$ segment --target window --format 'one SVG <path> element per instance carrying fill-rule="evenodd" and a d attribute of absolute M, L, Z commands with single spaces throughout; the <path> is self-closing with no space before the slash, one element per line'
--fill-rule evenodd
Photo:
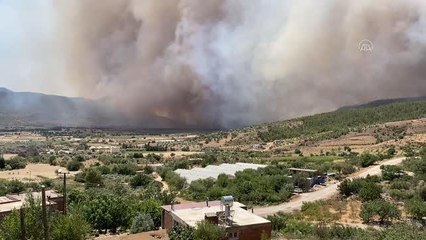
<path fill-rule="evenodd" d="M 237 231 L 232 231 L 228 233 L 228 240 L 238 240 L 239 238 L 239 232 Z"/>

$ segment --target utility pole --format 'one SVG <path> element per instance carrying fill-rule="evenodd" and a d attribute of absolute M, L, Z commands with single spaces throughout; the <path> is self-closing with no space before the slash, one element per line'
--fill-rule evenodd
<path fill-rule="evenodd" d="M 48 228 L 47 215 L 46 202 L 46 198 L 45 187 L 46 186 L 42 185 L 42 220 L 44 231 L 44 240 L 48 240 L 49 239 L 48 234 Z"/>
<path fill-rule="evenodd" d="M 20 221 L 21 237 L 20 235 L 21 239 L 22 240 L 26 240 L 25 225 L 25 216 L 24 209 L 22 206 L 20 209 Z"/>
<path fill-rule="evenodd" d="M 63 182 L 63 214 L 66 215 L 67 213 L 67 186 L 66 184 L 67 178 L 66 174 L 68 174 L 64 172 L 63 175 L 63 179 L 64 177 Z"/>

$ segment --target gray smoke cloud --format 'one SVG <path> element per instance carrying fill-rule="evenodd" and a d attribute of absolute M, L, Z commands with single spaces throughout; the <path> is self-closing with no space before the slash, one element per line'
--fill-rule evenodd
<path fill-rule="evenodd" d="M 140 125 L 151 119 L 169 119 L 174 127 L 233 127 L 288 118 L 330 110 L 347 105 L 361 103 L 377 99 L 426 95 L 426 2 L 421 0 L 358 0 L 354 1 L 326 0 L 321 1 L 303 0 L 128 0 L 95 0 L 67 1 L 54 1 L 58 23 L 57 28 L 66 58 L 66 80 L 74 85 L 80 94 L 93 98 L 105 98 Z M 374 43 L 373 53 L 361 52 L 358 47 L 362 39 L 367 39 Z M 153 125 L 162 127 L 161 121 Z"/>

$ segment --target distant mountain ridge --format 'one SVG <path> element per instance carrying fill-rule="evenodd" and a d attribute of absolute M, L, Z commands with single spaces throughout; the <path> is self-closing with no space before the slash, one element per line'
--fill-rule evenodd
<path fill-rule="evenodd" d="M 132 119 L 118 109 L 111 107 L 114 104 L 109 104 L 109 99 L 92 100 L 78 97 L 68 97 L 29 92 L 15 92 L 5 88 L 0 87 L 0 129 L 19 128 L 30 128 L 37 127 L 41 128 L 60 127 L 108 128 L 131 130 L 136 129 L 172 129 L 177 124 L 171 119 L 155 116 L 141 116 L 137 119 Z"/>
<path fill-rule="evenodd" d="M 49 128 L 50 127 L 76 127 L 99 128 L 136 129 L 171 129 L 177 123 L 170 119 L 154 116 L 144 116 L 143 120 L 133 120 L 128 118 L 118 110 L 111 107 L 106 103 L 108 99 L 97 100 L 93 100 L 82 98 L 76 98 L 28 92 L 15 92 L 5 88 L 0 87 L 0 129 L 31 127 Z M 419 101 L 425 101 L 426 97 L 418 97 L 414 98 L 405 98 L 378 100 L 369 103 L 351 106 L 343 107 L 336 112 L 354 109 L 371 108 L 402 102 Z M 192 126 L 187 126 L 188 129 L 197 129 Z"/>
<path fill-rule="evenodd" d="M 117 111 L 107 107 L 99 101 L 80 98 L 72 98 L 60 96 L 37 93 L 25 92 L 14 92 L 5 88 L 0 88 L 0 128 L 29 127 L 53 127 L 57 126 L 72 127 L 112 127 L 120 125 Z"/>

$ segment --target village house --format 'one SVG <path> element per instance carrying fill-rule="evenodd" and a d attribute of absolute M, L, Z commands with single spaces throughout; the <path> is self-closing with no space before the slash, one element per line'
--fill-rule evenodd
<path fill-rule="evenodd" d="M 234 202 L 232 196 L 226 196 L 220 201 L 210 201 L 194 203 L 169 205 L 162 206 L 162 216 L 161 225 L 163 229 L 167 229 L 172 228 L 175 224 L 180 224 L 192 227 L 195 227 L 198 222 L 205 220 L 222 227 L 226 230 L 228 240 L 259 240 L 263 237 L 269 238 L 271 236 L 272 226 L 270 221 L 254 214 L 252 212 L 248 211 L 246 206 L 238 202 Z"/>

